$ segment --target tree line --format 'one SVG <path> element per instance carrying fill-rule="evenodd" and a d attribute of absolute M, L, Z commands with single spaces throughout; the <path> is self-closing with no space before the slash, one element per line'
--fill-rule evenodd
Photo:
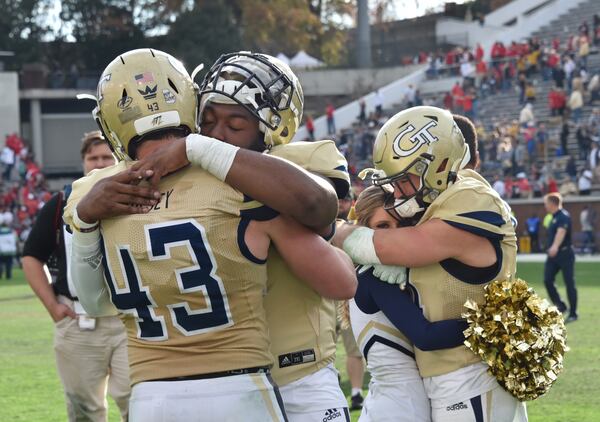
<path fill-rule="evenodd" d="M 116 55 L 134 48 L 149 47 L 165 50 L 182 59 L 189 69 L 200 63 L 210 64 L 223 52 L 242 50 L 263 51 L 274 55 L 282 51 L 289 55 L 304 50 L 332 65 L 344 64 L 347 57 L 348 23 L 354 24 L 356 9 L 356 0 L 61 0 L 0 0 L 0 50 L 14 52 L 15 56 L 6 65 L 7 69 L 20 70 L 25 63 L 43 63 L 51 71 L 71 72 L 74 68 L 81 72 L 89 71 L 94 72 L 101 71 Z M 51 10 L 60 5 L 58 21 L 51 19 Z"/>

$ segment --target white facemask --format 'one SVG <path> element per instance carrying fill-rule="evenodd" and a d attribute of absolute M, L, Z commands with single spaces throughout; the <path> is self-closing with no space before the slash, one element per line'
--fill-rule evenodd
<path fill-rule="evenodd" d="M 395 209 L 398 214 L 401 218 L 408 218 L 412 217 L 419 212 L 425 209 L 419 205 L 415 196 L 409 200 L 401 204 L 398 204 L 403 200 L 395 200 Z"/>

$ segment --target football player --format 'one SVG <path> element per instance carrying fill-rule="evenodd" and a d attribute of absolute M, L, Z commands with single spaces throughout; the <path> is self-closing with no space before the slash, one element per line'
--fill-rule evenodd
<path fill-rule="evenodd" d="M 257 53 L 238 52 L 221 56 L 209 70 L 200 88 L 200 118 L 201 134 L 238 146 L 244 150 L 267 151 L 269 156 L 284 158 L 318 175 L 317 180 L 328 180 L 339 198 L 344 198 L 350 188 L 346 161 L 331 141 L 289 143 L 295 134 L 302 118 L 303 106 L 302 88 L 296 76 L 288 66 L 271 56 Z M 299 280 L 274 249 L 269 252 L 268 278 L 269 289 L 265 301 L 272 353 L 275 359 L 273 377 L 280 387 L 289 421 L 321 421 L 328 418 L 340 418 L 350 421 L 347 402 L 340 387 L 334 364 L 336 347 L 335 338 L 335 305 L 330 296 L 324 295 Z M 300 179 L 295 183 L 279 172 L 260 167 L 261 177 L 233 180 L 228 177 L 225 181 L 246 194 L 247 206 L 254 207 L 263 203 L 288 215 L 277 201 L 281 200 L 275 190 L 265 186 L 263 179 L 276 180 L 286 185 L 288 197 L 306 199 Z M 173 144 L 139 164 L 136 168 L 140 170 L 152 169 L 156 172 L 167 172 L 183 159 L 184 150 Z M 317 215 L 310 225 L 324 235 L 331 235 L 333 228 L 329 220 L 325 225 Z M 304 225 L 308 222 L 290 215 Z"/>
<path fill-rule="evenodd" d="M 354 299 L 349 301 L 349 313 L 351 326 L 368 367 L 371 377 L 368 394 L 364 402 L 359 422 L 386 421 L 427 422 L 431 420 L 431 408 L 416 363 L 413 345 L 422 350 L 433 350 L 459 346 L 464 340 L 463 332 L 467 327 L 465 320 L 447 320 L 431 323 L 426 320 L 419 305 L 418 294 L 413 288 L 402 290 L 396 285 L 382 283 L 373 273 L 373 269 L 367 266 L 358 266 L 357 271 L 359 285 Z M 359 196 L 355 205 L 356 223 L 374 229 L 399 228 L 401 223 L 384 209 L 385 191 L 375 186 L 369 186 Z"/>
<path fill-rule="evenodd" d="M 237 420 L 242 415 L 250 421 L 285 420 L 285 412 L 269 374 L 272 361 L 263 305 L 263 292 L 266 288 L 266 257 L 272 242 L 297 276 L 311 284 L 315 290 L 330 296 L 351 296 L 355 289 L 352 266 L 346 256 L 309 230 L 265 207 L 246 209 L 243 194 L 223 182 L 236 165 L 236 147 L 210 149 L 210 138 L 187 138 L 188 161 L 196 164 L 163 176 L 154 187 L 134 183 L 154 174 L 132 170 L 132 159 L 143 158 L 196 129 L 197 103 L 193 82 L 181 64 L 170 55 L 155 50 L 143 49 L 125 53 L 110 63 L 103 73 L 98 90 L 98 104 L 94 114 L 115 151 L 123 160 L 114 167 L 94 173 L 74 183 L 64 218 L 74 228 L 72 266 L 74 274 L 81 274 L 77 288 L 83 306 L 94 316 L 120 312 L 127 329 L 132 393 L 129 418 L 134 421 L 191 420 Z M 288 166 L 284 161 L 256 154 L 258 162 Z M 292 175 L 303 172 L 290 166 Z M 105 283 L 100 266 L 104 268 Z"/>
<path fill-rule="evenodd" d="M 376 169 L 372 182 L 387 189 L 386 208 L 400 219 L 413 222 L 414 226 L 374 231 L 370 228 L 345 226 L 338 229 L 334 242 L 348 252 L 355 262 L 361 264 L 384 264 L 410 267 L 409 282 L 418 292 L 425 316 L 430 321 L 459 318 L 467 298 L 483 303 L 485 286 L 494 279 L 513 279 L 516 268 L 516 235 L 508 208 L 486 181 L 473 170 L 461 170 L 470 158 L 463 136 L 448 111 L 432 107 L 415 107 L 396 114 L 382 127 L 375 141 L 373 159 Z M 487 366 L 473 353 L 463 346 L 435 351 L 425 351 L 415 348 L 415 356 L 432 408 L 432 420 L 437 421 L 527 421 L 525 406 L 499 386 L 494 377 L 487 373 Z"/>

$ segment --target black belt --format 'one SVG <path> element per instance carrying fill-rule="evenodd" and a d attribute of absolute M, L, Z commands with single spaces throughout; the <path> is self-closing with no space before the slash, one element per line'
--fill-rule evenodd
<path fill-rule="evenodd" d="M 185 376 L 178 377 L 157 379 L 149 380 L 146 382 L 180 381 L 197 380 L 217 378 L 239 375 L 248 374 L 261 373 L 270 374 L 270 368 L 266 366 L 247 368 L 204 374 Z"/>

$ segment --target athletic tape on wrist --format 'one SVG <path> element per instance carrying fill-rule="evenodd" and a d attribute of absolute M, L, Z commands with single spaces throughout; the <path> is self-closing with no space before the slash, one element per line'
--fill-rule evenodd
<path fill-rule="evenodd" d="M 234 159 L 239 147 L 205 136 L 197 134 L 190 134 L 186 139 L 186 152 L 188 160 L 193 164 L 199 166 L 220 180 L 224 181 L 233 163 Z"/>
<path fill-rule="evenodd" d="M 72 224 L 74 229 L 79 232 L 84 233 L 89 233 L 94 231 L 99 228 L 99 222 L 97 221 L 90 223 L 85 222 L 79 218 L 76 207 L 73 213 Z"/>
<path fill-rule="evenodd" d="M 373 241 L 374 230 L 366 227 L 360 227 L 353 231 L 346 239 L 343 244 L 343 249 L 351 258 L 354 263 L 363 265 L 376 264 L 381 264 L 381 263 L 376 253 Z"/>

